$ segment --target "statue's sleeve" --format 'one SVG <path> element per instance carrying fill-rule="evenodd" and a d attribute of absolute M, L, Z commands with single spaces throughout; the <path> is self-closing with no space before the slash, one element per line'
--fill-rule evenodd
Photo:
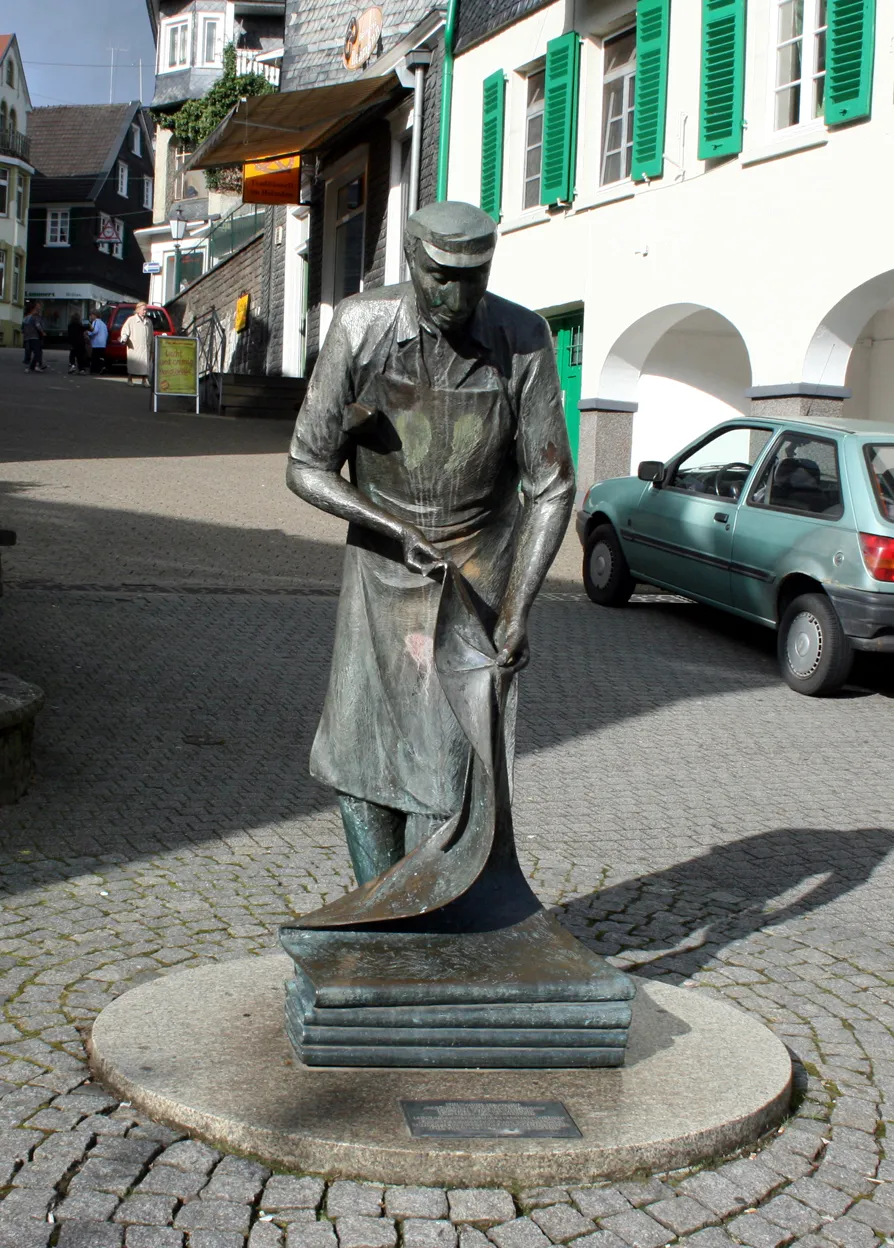
<path fill-rule="evenodd" d="M 343 427 L 345 407 L 354 400 L 353 362 L 354 352 L 345 321 L 342 304 L 337 310 L 313 370 L 304 401 L 298 415 L 290 447 L 290 456 L 300 466 L 338 472 L 345 461 L 347 437 Z"/>
<path fill-rule="evenodd" d="M 574 469 L 567 430 L 554 350 L 547 323 L 538 317 L 529 342 L 524 345 L 535 348 L 524 354 L 517 400 L 517 433 L 516 450 L 520 471 L 523 496 L 532 503 L 554 501 L 561 507 L 571 507 L 574 494 Z"/>

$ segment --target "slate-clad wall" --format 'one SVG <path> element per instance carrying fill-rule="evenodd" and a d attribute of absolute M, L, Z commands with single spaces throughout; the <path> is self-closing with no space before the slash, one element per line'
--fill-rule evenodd
<path fill-rule="evenodd" d="M 459 54 L 481 41 L 492 36 L 505 27 L 549 4 L 553 0 L 461 0 L 458 14 L 455 51 Z"/>
<path fill-rule="evenodd" d="M 365 6 L 361 4 L 346 5 L 343 0 L 286 0 L 285 49 L 282 67 L 281 90 L 286 91 L 358 79 L 358 71 L 346 69 L 343 63 L 344 41 L 349 19 L 358 16 Z M 430 11 L 430 0 L 390 0 L 383 8 L 382 46 L 386 51 Z"/>

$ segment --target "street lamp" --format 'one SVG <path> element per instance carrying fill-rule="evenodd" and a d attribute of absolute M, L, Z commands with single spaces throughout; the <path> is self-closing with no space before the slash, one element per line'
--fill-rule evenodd
<path fill-rule="evenodd" d="M 178 205 L 177 209 L 172 212 L 169 218 L 169 225 L 174 243 L 175 255 L 174 278 L 174 287 L 173 298 L 180 294 L 182 264 L 182 256 L 180 244 L 185 236 L 187 222 L 183 214 L 182 207 Z"/>

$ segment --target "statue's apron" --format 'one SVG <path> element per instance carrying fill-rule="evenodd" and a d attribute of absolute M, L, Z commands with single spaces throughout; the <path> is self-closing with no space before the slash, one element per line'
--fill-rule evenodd
<path fill-rule="evenodd" d="M 460 809 L 469 755 L 469 743 L 446 699 L 433 664 L 433 639 L 441 582 L 406 569 L 400 544 L 355 524 L 349 529 L 330 680 L 322 717 L 311 755 L 311 773 L 335 789 L 397 810 L 447 816 Z M 448 389 L 429 386 L 419 365 L 418 339 L 405 348 L 389 347 L 384 369 L 365 386 L 361 408 L 374 414 L 350 429 L 352 479 L 359 489 L 386 512 L 417 527 L 455 565 L 478 596 L 477 609 L 486 626 L 492 629 L 506 588 L 520 513 L 515 445 L 516 419 L 503 378 L 486 359 L 471 360 L 468 374 Z M 513 683 L 504 723 L 511 768 L 515 700 Z"/>

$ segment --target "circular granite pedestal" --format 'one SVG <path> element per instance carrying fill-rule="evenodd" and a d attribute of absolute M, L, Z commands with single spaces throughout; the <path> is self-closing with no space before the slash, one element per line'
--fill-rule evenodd
<path fill-rule="evenodd" d="M 229 1150 L 248 1153 L 280 1168 L 393 1183 L 455 1185 L 564 1183 L 600 1177 L 616 1179 L 641 1171 L 676 1168 L 728 1153 L 756 1140 L 784 1116 L 790 1100 L 791 1066 L 786 1048 L 763 1025 L 736 1009 L 695 992 L 638 979 L 627 1062 L 623 1069 L 551 1071 L 309 1068 L 297 1061 L 284 1032 L 284 981 L 293 973 L 290 959 L 275 955 L 221 963 L 169 975 L 129 991 L 103 1010 L 92 1029 L 91 1058 L 96 1076 L 108 1087 L 151 1116 Z M 412 1139 L 401 1110 L 401 1100 L 561 1100 L 580 1130 L 582 1138 Z"/>

